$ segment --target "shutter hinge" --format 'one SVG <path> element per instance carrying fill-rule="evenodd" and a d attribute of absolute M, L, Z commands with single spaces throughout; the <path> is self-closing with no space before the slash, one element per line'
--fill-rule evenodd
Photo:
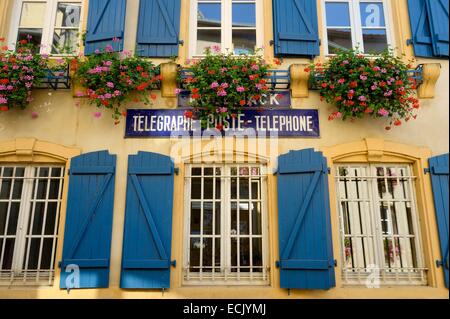
<path fill-rule="evenodd" d="M 338 263 L 337 265 L 337 261 L 338 260 L 334 259 L 334 267 L 337 267 Z"/>
<path fill-rule="evenodd" d="M 61 268 L 62 266 L 62 261 L 59 261 L 58 264 L 58 268 Z"/>
<path fill-rule="evenodd" d="M 176 266 L 176 260 L 174 260 L 170 262 L 170 265 L 175 268 Z"/>
<path fill-rule="evenodd" d="M 327 169 L 328 174 L 331 174 L 331 169 L 329 166 Z"/>
<path fill-rule="evenodd" d="M 446 260 L 436 260 L 436 265 L 438 268 L 443 267 L 448 268 L 448 264 L 444 261 Z"/>
<path fill-rule="evenodd" d="M 319 46 L 323 45 L 322 44 L 322 42 L 320 38 L 319 37 L 318 44 L 319 42 Z"/>
<path fill-rule="evenodd" d="M 273 174 L 274 176 L 278 174 L 278 173 L 277 169 L 274 169 Z"/>
<path fill-rule="evenodd" d="M 182 46 L 184 46 L 184 42 L 185 44 L 184 40 L 179 40 L 178 43 Z"/>
<path fill-rule="evenodd" d="M 425 174 L 429 174 L 431 172 L 429 168 L 425 168 L 424 171 Z"/>
<path fill-rule="evenodd" d="M 177 175 L 179 175 L 179 168 L 177 167 L 174 168 L 174 173 Z"/>
<path fill-rule="evenodd" d="M 406 43 L 408 46 L 413 44 L 413 39 L 411 38 L 412 39 L 407 39 Z"/>
<path fill-rule="evenodd" d="M 269 42 L 270 46 L 274 46 L 275 42 L 274 40 L 270 40 Z"/>
<path fill-rule="evenodd" d="M 276 261 L 275 264 L 276 268 L 280 268 L 281 264 L 280 261 Z"/>

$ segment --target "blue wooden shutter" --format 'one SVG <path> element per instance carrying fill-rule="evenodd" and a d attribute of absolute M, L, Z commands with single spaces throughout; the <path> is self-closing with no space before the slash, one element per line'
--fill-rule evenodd
<path fill-rule="evenodd" d="M 79 279 L 80 288 L 106 288 L 109 284 L 110 249 L 111 243 L 115 176 L 116 156 L 110 155 L 107 151 L 100 151 L 81 155 L 71 160 L 70 174 L 62 261 L 60 262 L 61 272 L 60 288 L 73 288 L 67 286 L 66 279 L 73 273 L 65 270 L 68 265 L 75 265 L 79 267 L 80 281 Z"/>
<path fill-rule="evenodd" d="M 427 6 L 430 23 L 431 34 L 433 45 L 433 51 L 435 57 L 449 57 L 449 0 L 427 0 Z"/>
<path fill-rule="evenodd" d="M 438 156 L 430 159 L 429 163 L 434 199 L 437 220 L 440 240 L 441 248 L 441 253 L 442 259 L 438 263 L 439 266 L 443 267 L 445 276 L 445 282 L 447 289 L 449 286 L 449 154 Z"/>
<path fill-rule="evenodd" d="M 93 54 L 97 49 L 102 50 L 109 44 L 113 47 L 114 51 L 123 51 L 123 41 L 125 24 L 126 0 L 91 0 L 89 3 L 87 30 L 85 45 L 85 55 Z M 117 37 L 117 42 L 112 40 Z"/>
<path fill-rule="evenodd" d="M 155 153 L 139 152 L 138 154 L 129 156 L 127 190 L 124 234 L 121 281 L 121 288 L 147 289 L 158 288 L 170 288 L 170 282 L 172 219 L 174 171 L 174 165 L 169 157 Z"/>
<path fill-rule="evenodd" d="M 316 0 L 273 0 L 274 30 L 274 43 L 276 56 L 307 56 L 312 57 L 320 54 L 318 29 L 317 5 Z"/>
<path fill-rule="evenodd" d="M 140 7 L 137 40 L 137 53 L 139 56 L 152 57 L 170 57 L 178 55 L 180 20 L 180 12 L 181 0 L 140 0 Z"/>
<path fill-rule="evenodd" d="M 328 172 L 326 160 L 320 152 L 315 152 L 311 149 L 293 151 L 279 157 L 278 164 L 278 206 L 279 240 L 280 259 L 278 263 L 280 270 L 280 282 L 281 288 L 312 289 L 328 289 L 335 286 L 334 260 L 332 246 L 330 212 L 329 203 L 328 180 L 327 176 Z"/>
<path fill-rule="evenodd" d="M 447 0 L 408 0 L 409 15 L 412 35 L 412 39 L 408 40 L 408 44 L 413 44 L 414 48 L 415 56 L 428 58 L 439 57 L 448 57 L 449 51 L 448 47 L 449 43 L 449 19 L 448 14 L 449 6 Z"/>

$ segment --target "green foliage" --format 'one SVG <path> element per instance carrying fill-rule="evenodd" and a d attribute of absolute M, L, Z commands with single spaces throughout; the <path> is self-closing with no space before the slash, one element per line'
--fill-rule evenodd
<path fill-rule="evenodd" d="M 376 118 L 390 118 L 390 124 L 386 129 L 390 129 L 392 125 L 398 126 L 402 124 L 402 120 L 408 121 L 417 117 L 414 113 L 419 107 L 419 102 L 415 97 L 416 81 L 407 74 L 411 66 L 406 64 L 391 52 L 387 50 L 377 57 L 364 56 L 356 50 L 339 51 L 324 64 L 312 64 L 306 71 L 310 71 L 313 84 L 319 88 L 321 99 L 336 106 L 337 110 L 330 115 L 329 119 L 333 120 L 337 118 L 348 119 L 361 118 L 365 116 L 370 116 Z"/>
<path fill-rule="evenodd" d="M 7 111 L 13 108 L 18 108 L 25 109 L 32 100 L 31 92 L 33 88 L 41 83 L 42 78 L 46 76 L 47 61 L 47 57 L 37 53 L 40 49 L 28 41 L 32 38 L 29 36 L 28 40 L 20 40 L 15 51 L 10 51 L 7 46 L 2 46 L 0 53 L 0 111 Z"/>
<path fill-rule="evenodd" d="M 204 58 L 200 60 L 196 60 L 190 63 L 190 75 L 186 78 L 182 80 L 182 87 L 191 92 L 191 101 L 192 111 L 187 111 L 185 115 L 201 121 L 202 127 L 207 127 L 209 123 L 216 123 L 216 129 L 223 130 L 222 120 L 226 118 L 235 117 L 246 107 L 257 106 L 263 94 L 269 91 L 265 78 L 267 74 L 269 66 L 258 53 L 254 55 L 243 55 L 235 56 L 230 53 L 228 54 L 220 53 L 219 47 L 215 47 L 206 49 Z M 179 89 L 177 93 L 181 93 Z"/>
<path fill-rule="evenodd" d="M 142 58 L 133 56 L 129 53 L 123 53 L 113 52 L 111 46 L 107 46 L 104 52 L 98 51 L 94 54 L 86 57 L 78 58 L 75 75 L 86 89 L 84 92 L 76 92 L 77 96 L 82 97 L 87 97 L 91 103 L 99 107 L 105 107 L 113 110 L 113 117 L 117 123 L 121 117 L 126 115 L 126 111 L 122 107 L 124 103 L 129 101 L 136 102 L 142 102 L 146 105 L 150 104 L 157 97 L 150 92 L 156 88 L 160 80 L 158 69 L 153 63 Z M 133 95 L 136 91 L 137 95 Z"/>

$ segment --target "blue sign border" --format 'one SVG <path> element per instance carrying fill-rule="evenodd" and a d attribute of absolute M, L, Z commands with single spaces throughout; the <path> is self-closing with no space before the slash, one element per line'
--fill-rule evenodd
<path fill-rule="evenodd" d="M 234 119 L 229 119 L 228 129 L 224 129 L 222 136 L 238 136 L 248 137 L 245 133 L 245 129 L 252 128 L 258 133 L 255 137 L 269 137 L 273 136 L 281 138 L 320 138 L 319 114 L 317 109 L 278 109 L 256 108 L 246 108 Z M 190 126 L 199 127 L 198 121 L 193 121 L 184 117 L 184 112 L 188 109 L 181 109 L 129 109 L 127 112 L 125 138 L 169 138 L 172 136 L 189 136 L 195 138 L 202 138 L 204 134 L 217 135 L 217 131 L 215 128 L 207 129 L 193 131 Z M 139 130 L 134 129 L 139 124 Z M 298 126 L 298 130 L 294 129 Z M 170 128 L 177 128 L 174 130 Z"/>

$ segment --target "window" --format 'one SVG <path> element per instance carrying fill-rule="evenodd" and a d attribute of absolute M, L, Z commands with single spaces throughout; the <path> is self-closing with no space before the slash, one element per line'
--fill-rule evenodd
<path fill-rule="evenodd" d="M 33 43 L 37 45 L 41 45 L 41 53 L 60 55 L 72 55 L 77 53 L 80 37 L 81 5 L 82 1 L 70 0 L 50 0 L 44 1 L 28 0 L 30 1 L 21 0 L 16 2 L 15 11 L 10 37 L 11 41 L 10 46 L 13 48 L 18 41 L 28 39 Z"/>
<path fill-rule="evenodd" d="M 367 279 L 378 279 L 380 284 L 397 285 L 427 285 L 426 270 L 423 265 L 414 186 L 414 177 L 411 172 L 411 167 L 403 165 L 351 165 L 337 167 L 337 190 L 340 215 L 340 232 L 342 241 L 343 279 L 345 284 L 365 284 Z"/>
<path fill-rule="evenodd" d="M 202 56 L 206 47 L 219 46 L 222 52 L 232 52 L 237 55 L 242 54 L 250 54 L 254 53 L 257 47 L 261 47 L 263 42 L 262 17 L 262 1 L 250 0 L 198 0 L 192 2 L 191 17 L 197 17 L 197 19 L 192 19 L 191 26 L 191 56 Z"/>
<path fill-rule="evenodd" d="M 390 33 L 387 5 L 386 0 L 323 0 L 325 28 L 325 46 L 326 54 L 334 54 L 339 49 L 358 49 L 366 54 L 378 54 L 392 45 Z"/>
<path fill-rule="evenodd" d="M 62 186 L 65 168 L 56 166 L 0 166 L 0 285 L 51 285 L 53 280 L 60 206 L 62 193 Z"/>
<path fill-rule="evenodd" d="M 224 165 L 200 166 L 188 166 L 188 175 L 186 179 L 186 240 L 184 276 L 185 282 L 189 284 L 255 284 L 268 284 L 268 257 L 266 209 L 265 204 L 266 182 L 265 167 L 261 166 L 237 165 L 228 166 Z"/>

